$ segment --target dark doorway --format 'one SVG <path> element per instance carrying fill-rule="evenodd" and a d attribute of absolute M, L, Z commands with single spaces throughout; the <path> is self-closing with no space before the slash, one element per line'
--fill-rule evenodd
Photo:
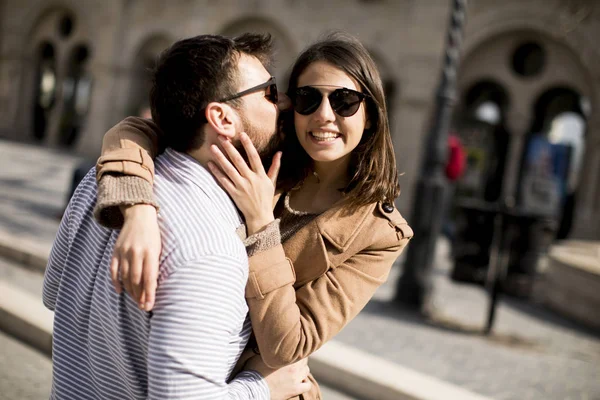
<path fill-rule="evenodd" d="M 510 138 L 505 123 L 505 111 L 509 102 L 507 92 L 498 84 L 492 81 L 481 81 L 472 86 L 466 93 L 461 112 L 457 114 L 455 125 L 455 132 L 461 140 L 466 151 L 467 167 L 464 176 L 457 184 L 457 195 L 470 197 L 488 202 L 496 202 L 500 199 L 508 148 Z"/>

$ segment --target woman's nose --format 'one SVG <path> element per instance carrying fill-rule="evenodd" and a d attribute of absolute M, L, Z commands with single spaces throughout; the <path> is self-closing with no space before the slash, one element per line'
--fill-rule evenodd
<path fill-rule="evenodd" d="M 323 96 L 323 98 L 318 108 L 314 113 L 314 117 L 319 121 L 324 122 L 335 121 L 336 117 L 334 112 L 327 96 Z"/>

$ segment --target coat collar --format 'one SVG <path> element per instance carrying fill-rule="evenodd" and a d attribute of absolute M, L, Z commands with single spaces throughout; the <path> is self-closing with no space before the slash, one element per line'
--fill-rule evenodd
<path fill-rule="evenodd" d="M 363 206 L 350 213 L 343 202 L 325 212 L 316 218 L 315 222 L 318 229 L 322 236 L 326 239 L 340 252 L 345 252 L 353 241 L 361 231 L 365 222 L 372 213 L 376 203 Z"/>
<path fill-rule="evenodd" d="M 344 204 L 338 204 L 325 212 L 303 227 L 285 242 L 283 246 L 287 257 L 293 261 L 296 274 L 296 288 L 306 283 L 325 273 L 329 268 L 331 263 L 336 264 L 338 257 L 344 257 L 345 252 L 360 233 L 368 217 L 373 211 L 375 204 L 362 207 L 350 214 Z"/>

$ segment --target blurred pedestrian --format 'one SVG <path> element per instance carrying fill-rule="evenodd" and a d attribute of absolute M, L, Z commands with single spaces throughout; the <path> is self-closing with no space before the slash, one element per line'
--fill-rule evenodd
<path fill-rule="evenodd" d="M 442 232 L 451 242 L 454 241 L 456 229 L 452 214 L 452 210 L 454 202 L 454 198 L 456 191 L 456 182 L 462 177 L 465 172 L 466 166 L 466 153 L 460 139 L 455 132 L 451 132 L 448 137 L 448 159 L 445 168 L 445 174 L 448 181 L 446 193 L 445 206 L 445 214 Z"/>

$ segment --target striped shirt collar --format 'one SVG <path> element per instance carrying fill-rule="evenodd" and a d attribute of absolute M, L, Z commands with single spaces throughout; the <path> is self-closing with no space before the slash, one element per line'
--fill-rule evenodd
<path fill-rule="evenodd" d="M 228 195 L 225 190 L 221 188 L 213 175 L 202 165 L 190 155 L 168 148 L 159 158 L 164 157 L 167 165 L 174 166 L 174 168 L 170 168 L 170 173 L 181 178 L 188 180 L 204 192 L 209 199 L 217 206 L 227 221 L 231 222 L 233 227 L 237 228 L 243 223 L 243 219 L 233 201 Z M 156 161 L 159 166 L 161 161 Z"/>

